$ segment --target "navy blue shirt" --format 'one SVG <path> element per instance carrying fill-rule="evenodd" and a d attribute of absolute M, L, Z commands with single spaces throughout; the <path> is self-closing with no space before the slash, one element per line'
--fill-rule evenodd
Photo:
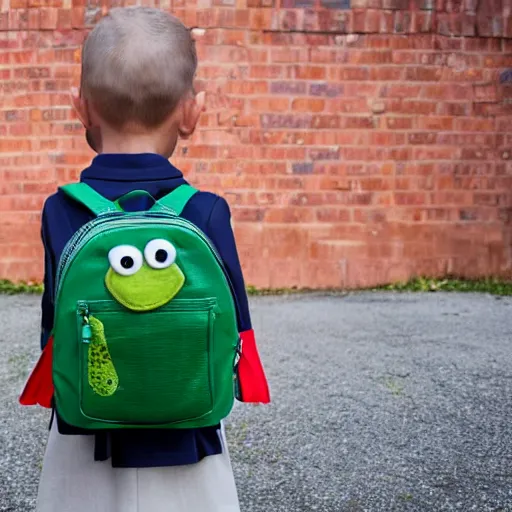
<path fill-rule="evenodd" d="M 222 453 L 222 446 L 218 432 L 219 426 L 199 429 L 177 430 L 126 431 L 96 432 L 95 461 L 111 458 L 113 467 L 149 467 L 182 465 L 195 463 L 207 456 Z M 126 155 L 122 154 L 103 154 L 97 156 L 89 167 L 82 172 L 81 181 L 86 183 L 106 198 L 113 201 L 134 190 L 145 190 L 157 200 L 186 182 L 181 172 L 172 165 L 165 158 L 155 154 Z M 229 206 L 223 198 L 207 192 L 198 192 L 187 204 L 181 216 L 193 223 L 209 237 L 219 252 L 233 285 L 240 333 L 252 329 L 245 286 L 231 226 Z M 60 257 L 67 242 L 80 227 L 92 219 L 92 214 L 59 191 L 47 199 L 44 207 L 42 221 L 42 236 L 45 252 L 45 284 L 42 302 L 42 331 L 41 346 L 45 346 L 53 326 L 55 277 Z M 57 415 L 59 431 L 64 434 L 92 434 L 65 424 Z M 139 210 L 147 209 L 150 204 L 132 208 Z"/>

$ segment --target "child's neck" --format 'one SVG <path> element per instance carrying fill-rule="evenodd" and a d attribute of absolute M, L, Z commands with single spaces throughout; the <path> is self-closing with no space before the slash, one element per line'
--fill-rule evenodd
<path fill-rule="evenodd" d="M 131 154 L 152 153 L 161 154 L 163 153 L 158 146 L 160 146 L 154 141 L 141 137 L 136 139 L 123 139 L 113 140 L 110 138 L 105 138 L 102 142 L 101 153 L 120 154 Z"/>
<path fill-rule="evenodd" d="M 161 155 L 168 159 L 173 151 L 177 141 L 177 135 L 174 139 L 167 134 L 164 135 L 152 133 L 148 134 L 144 133 L 131 134 L 111 132 L 109 133 L 103 133 L 100 153 L 119 154 L 134 154 L 151 153 Z"/>

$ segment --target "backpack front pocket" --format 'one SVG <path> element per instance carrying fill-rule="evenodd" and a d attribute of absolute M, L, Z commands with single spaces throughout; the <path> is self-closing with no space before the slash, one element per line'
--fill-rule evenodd
<path fill-rule="evenodd" d="M 213 410 L 212 369 L 211 358 L 215 317 L 215 299 L 175 299 L 170 304 L 149 313 L 136 313 L 128 310 L 113 301 L 79 302 L 77 309 L 77 318 L 80 358 L 80 404 L 82 414 L 91 420 L 130 425 L 152 425 L 177 423 L 199 419 Z"/>

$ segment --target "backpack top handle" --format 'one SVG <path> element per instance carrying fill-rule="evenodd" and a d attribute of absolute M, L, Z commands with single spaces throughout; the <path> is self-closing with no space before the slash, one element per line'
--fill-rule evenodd
<path fill-rule="evenodd" d="M 150 195 L 145 191 L 133 191 L 121 197 L 117 201 L 113 202 L 105 198 L 86 183 L 81 182 L 65 185 L 59 188 L 61 191 L 74 200 L 84 206 L 96 216 L 99 216 L 107 213 L 123 211 L 122 204 L 123 199 L 140 195 Z M 178 216 L 180 216 L 189 200 L 199 191 L 187 184 L 183 184 L 157 201 L 148 211 L 154 212 L 163 211 L 170 211 Z"/>

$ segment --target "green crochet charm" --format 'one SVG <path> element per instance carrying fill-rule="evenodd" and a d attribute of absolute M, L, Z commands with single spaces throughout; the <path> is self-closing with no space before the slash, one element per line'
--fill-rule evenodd
<path fill-rule="evenodd" d="M 101 396 L 105 397 L 112 396 L 116 391 L 119 384 L 119 380 L 109 352 L 107 342 L 104 331 L 104 327 L 101 321 L 90 315 L 89 320 L 91 331 L 91 339 L 88 350 L 88 381 L 94 392 Z"/>

